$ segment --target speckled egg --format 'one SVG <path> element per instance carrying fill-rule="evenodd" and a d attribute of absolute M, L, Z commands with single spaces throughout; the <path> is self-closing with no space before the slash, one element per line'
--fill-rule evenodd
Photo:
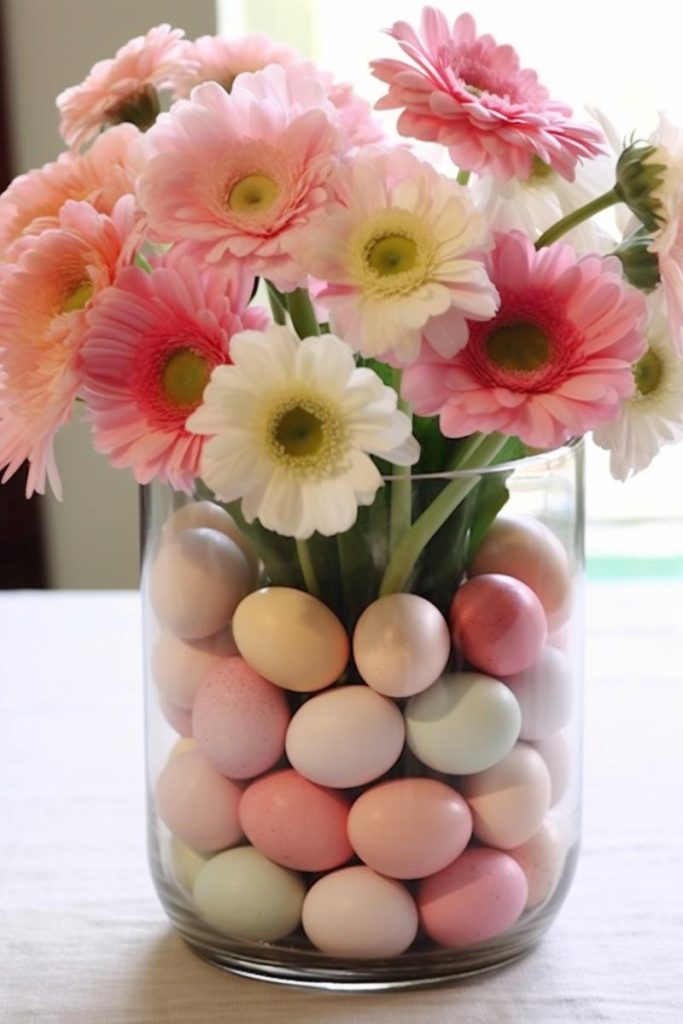
<path fill-rule="evenodd" d="M 247 662 L 265 678 L 279 687 L 300 692 L 311 692 L 327 687 L 340 677 L 347 665 L 350 647 L 348 637 L 341 623 L 327 606 L 308 593 L 288 587 L 267 587 L 252 593 L 240 603 L 233 618 L 233 635 L 238 649 Z"/>
<path fill-rule="evenodd" d="M 368 606 L 358 620 L 353 637 L 353 652 L 357 668 L 364 681 L 379 693 L 396 698 L 407 697 L 426 689 L 440 676 L 449 658 L 451 646 L 448 624 L 437 608 L 424 598 L 408 593 L 397 593 L 382 597 Z"/>
<path fill-rule="evenodd" d="M 399 882 L 383 877 L 365 866 L 352 866 L 331 873 L 318 880 L 310 889 L 304 901 L 302 923 L 307 936 L 315 947 L 330 956 L 360 959 L 377 959 L 396 956 L 405 951 L 412 943 L 417 932 L 418 916 L 414 901 L 407 889 Z"/>
<path fill-rule="evenodd" d="M 513 747 L 518 737 L 521 723 L 521 711 L 512 691 L 498 680 L 472 671 L 443 677 L 422 693 L 410 699 L 405 710 L 406 736 L 409 748 L 422 763 L 437 771 L 458 775 L 479 772 L 501 760 Z"/>
<path fill-rule="evenodd" d="M 199 528 L 209 528 L 222 533 L 236 543 L 246 558 L 250 568 L 252 586 L 256 585 L 260 571 L 260 563 L 252 544 L 236 524 L 232 516 L 218 504 L 206 500 L 186 504 L 173 512 L 164 524 L 163 535 L 165 541 L 172 540 L 181 530 Z"/>
<path fill-rule="evenodd" d="M 248 593 L 250 585 L 250 571 L 246 558 L 234 541 L 214 529 L 197 528 L 184 530 L 167 543 L 162 543 L 152 567 L 150 577 L 150 597 L 152 608 L 160 624 L 184 639 L 193 640 L 209 637 L 223 630 L 229 623 L 238 604 Z"/>
<path fill-rule="evenodd" d="M 197 690 L 210 670 L 223 658 L 237 654 L 230 627 L 212 636 L 196 641 L 183 640 L 170 630 L 163 632 L 159 638 L 152 654 L 151 664 L 153 679 L 161 694 L 177 707 L 191 709 Z"/>
<path fill-rule="evenodd" d="M 476 576 L 462 585 L 455 594 L 449 613 L 453 642 L 468 662 L 482 671 L 497 676 L 521 672 L 531 666 L 541 653 L 547 638 L 547 620 L 540 601 L 529 587 L 513 577 L 496 574 Z"/>
<path fill-rule="evenodd" d="M 561 651 L 552 647 L 546 647 L 532 666 L 517 674 L 503 676 L 502 680 L 510 687 L 518 701 L 522 712 L 522 722 L 520 738 L 524 740 L 538 740 L 556 732 L 567 724 L 570 719 L 572 710 L 572 683 L 569 660 Z"/>
<path fill-rule="evenodd" d="M 198 747 L 223 775 L 236 779 L 251 778 L 271 768 L 282 757 L 290 713 L 284 693 L 262 677 L 239 656 L 225 659 L 212 669 L 197 692 L 192 710 L 192 728 Z"/>
<path fill-rule="evenodd" d="M 557 886 L 563 867 L 565 856 L 559 828 L 551 819 L 546 818 L 537 831 L 523 844 L 507 851 L 509 856 L 513 857 L 524 871 L 528 884 L 528 895 L 525 909 L 531 909 L 545 902 L 552 894 Z"/>
<path fill-rule="evenodd" d="M 242 792 L 241 787 L 221 775 L 200 751 L 192 750 L 169 761 L 159 776 L 156 787 L 156 803 L 159 816 L 172 833 L 198 853 L 207 854 L 235 845 L 244 837 L 238 818 L 238 807 Z"/>

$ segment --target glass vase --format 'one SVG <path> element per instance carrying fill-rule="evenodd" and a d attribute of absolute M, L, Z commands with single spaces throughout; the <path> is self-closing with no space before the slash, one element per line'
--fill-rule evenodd
<path fill-rule="evenodd" d="M 466 472 L 390 478 L 348 534 L 299 543 L 240 520 L 239 505 L 225 508 L 202 493 L 191 497 L 154 483 L 143 490 L 143 571 L 150 863 L 160 900 L 181 936 L 202 958 L 236 973 L 279 982 L 346 990 L 394 989 L 447 981 L 512 961 L 533 947 L 552 921 L 567 892 L 576 864 L 580 822 L 583 530 L 583 444 L 576 442 L 554 451 Z"/>

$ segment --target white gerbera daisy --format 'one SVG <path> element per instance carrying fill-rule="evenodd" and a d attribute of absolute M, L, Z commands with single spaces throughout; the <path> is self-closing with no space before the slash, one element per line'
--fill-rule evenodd
<path fill-rule="evenodd" d="M 300 340 L 288 327 L 271 326 L 266 332 L 246 331 L 232 337 L 230 349 L 232 364 L 215 368 L 201 405 L 187 420 L 187 430 L 210 437 L 203 449 L 201 476 L 219 499 L 230 502 L 242 497 L 242 512 L 249 523 L 258 518 L 264 527 L 304 541 L 315 531 L 328 536 L 348 530 L 356 520 L 358 506 L 371 504 L 383 480 L 370 455 L 377 455 L 397 465 L 411 465 L 418 459 L 419 447 L 412 435 L 410 419 L 397 409 L 397 396 L 371 369 L 357 368 L 350 348 L 333 334 Z"/>
<path fill-rule="evenodd" d="M 648 349 L 634 367 L 635 393 L 623 403 L 617 418 L 593 431 L 593 438 L 599 446 L 610 451 L 610 472 L 615 479 L 624 480 L 648 467 L 661 447 L 683 440 L 683 361 L 678 353 L 681 349 L 680 329 L 673 326 L 665 312 L 665 301 L 662 287 L 648 299 L 650 314 L 647 332 Z"/>

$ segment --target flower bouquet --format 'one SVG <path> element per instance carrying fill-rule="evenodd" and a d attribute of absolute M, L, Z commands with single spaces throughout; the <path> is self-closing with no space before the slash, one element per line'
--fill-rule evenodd
<path fill-rule="evenodd" d="M 683 437 L 683 135 L 663 118 L 651 139 L 619 141 L 604 117 L 580 124 L 517 59 L 463 13 L 453 22 L 427 6 L 418 29 L 399 21 L 388 31 L 398 51 L 371 64 L 386 91 L 376 108 L 399 111 L 398 138 L 390 138 L 354 89 L 267 37 L 187 39 L 165 24 L 132 41 L 57 98 L 67 153 L 14 181 L 0 199 L 0 462 L 6 479 L 28 461 L 27 493 L 61 492 L 53 438 L 80 401 L 96 447 L 145 486 L 150 808 L 150 852 L 159 894 L 182 935 L 200 954 L 233 970 L 312 983 L 367 987 L 439 980 L 509 960 L 529 948 L 551 920 L 571 878 L 578 836 L 582 436 L 591 430 L 619 479 L 646 468 L 660 447 Z M 439 174 L 428 158 L 445 148 L 453 171 Z M 598 215 L 618 206 L 619 232 Z"/>

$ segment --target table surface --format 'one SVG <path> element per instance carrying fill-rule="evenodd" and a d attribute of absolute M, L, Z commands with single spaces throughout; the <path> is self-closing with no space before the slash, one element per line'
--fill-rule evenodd
<path fill-rule="evenodd" d="M 681 1024 L 683 1017 L 683 671 L 680 658 L 683 633 L 683 580 L 590 584 L 586 729 L 585 836 L 580 866 L 569 898 L 546 938 L 528 957 L 502 970 L 445 988 L 394 994 L 340 997 L 235 978 L 199 961 L 170 928 L 148 878 L 145 847 L 139 598 L 133 593 L 12 593 L 0 595 L 0 1006 L 1 1024 L 111 1024 L 207 1024 L 211 1022 L 326 1024 L 451 1024 L 600 1024 Z"/>

